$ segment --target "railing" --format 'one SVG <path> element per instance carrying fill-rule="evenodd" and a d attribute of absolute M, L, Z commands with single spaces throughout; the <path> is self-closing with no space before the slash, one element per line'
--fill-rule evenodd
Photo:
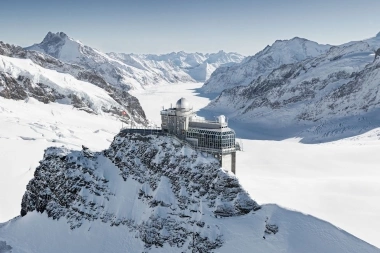
<path fill-rule="evenodd" d="M 217 149 L 201 147 L 197 146 L 199 147 L 195 147 L 195 149 L 206 152 L 211 153 L 227 154 L 233 152 L 237 151 L 236 150 L 235 148 L 223 149 Z"/>
<path fill-rule="evenodd" d="M 167 133 L 163 132 L 161 128 L 152 128 L 146 127 L 148 128 L 125 128 L 120 131 L 126 133 L 132 133 L 130 134 L 136 133 L 144 135 L 167 135 Z"/>
<path fill-rule="evenodd" d="M 160 128 L 152 128 L 146 127 L 148 128 L 125 128 L 121 130 L 121 132 L 126 133 L 134 134 L 135 133 L 143 135 L 153 135 L 166 136 L 170 136 L 182 144 L 196 150 L 211 153 L 227 154 L 228 153 L 235 152 L 237 148 L 219 149 L 210 148 L 195 146 L 193 145 L 184 139 L 179 139 L 176 135 L 165 132 Z"/>

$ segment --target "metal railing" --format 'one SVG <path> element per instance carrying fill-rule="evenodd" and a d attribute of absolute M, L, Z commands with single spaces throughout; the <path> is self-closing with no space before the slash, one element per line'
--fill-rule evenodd
<path fill-rule="evenodd" d="M 131 134 L 136 133 L 144 135 L 167 135 L 167 133 L 163 132 L 161 128 L 148 127 L 144 128 L 125 128 L 120 131 L 124 133 L 129 133 Z"/>
<path fill-rule="evenodd" d="M 193 145 L 185 139 L 182 139 L 173 134 L 167 133 L 169 132 L 165 132 L 160 128 L 148 127 L 146 128 L 125 128 L 120 131 L 123 133 L 135 134 L 134 133 L 145 135 L 169 136 L 176 140 L 182 144 L 196 150 L 211 153 L 225 154 L 237 151 L 235 147 L 226 149 L 218 149 L 202 147 Z"/>

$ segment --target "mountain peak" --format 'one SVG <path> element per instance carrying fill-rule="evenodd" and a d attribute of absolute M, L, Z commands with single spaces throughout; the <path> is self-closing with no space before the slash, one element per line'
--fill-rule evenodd
<path fill-rule="evenodd" d="M 296 35 L 296 37 L 289 39 L 281 40 L 277 40 L 272 44 L 275 45 L 276 45 L 280 43 L 288 43 L 296 41 L 296 42 L 298 41 L 305 42 L 303 41 L 313 42 L 304 38 L 298 37 Z"/>
<path fill-rule="evenodd" d="M 70 38 L 63 32 L 61 32 L 53 33 L 49 31 L 43 40 L 42 43 L 53 42 L 61 41 L 62 40 Z"/>
<path fill-rule="evenodd" d="M 69 37 L 66 33 L 62 32 L 52 33 L 54 32 L 48 32 L 41 43 L 33 45 L 25 49 L 30 50 L 39 51 L 48 54 L 53 57 L 63 61 L 69 62 L 73 59 L 80 57 L 80 51 L 79 49 L 83 44 Z"/>
<path fill-rule="evenodd" d="M 289 40 L 295 40 L 308 41 L 307 39 L 296 36 L 297 37 L 295 37 Z"/>

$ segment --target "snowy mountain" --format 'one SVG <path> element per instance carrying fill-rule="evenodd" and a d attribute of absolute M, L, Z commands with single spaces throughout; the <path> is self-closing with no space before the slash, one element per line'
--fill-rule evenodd
<path fill-rule="evenodd" d="M 215 54 L 201 54 L 199 53 L 189 54 L 182 52 L 163 55 L 146 55 L 124 54 L 111 53 L 107 54 L 101 52 L 69 37 L 63 31 L 56 34 L 49 32 L 41 43 L 31 46 L 25 49 L 32 51 L 39 51 L 50 55 L 64 62 L 75 64 L 82 66 L 88 70 L 92 70 L 104 78 L 105 81 L 117 87 L 124 89 L 140 89 L 147 85 L 153 85 L 163 83 L 171 83 L 195 81 L 203 81 L 219 66 L 236 62 L 240 62 L 243 57 L 235 53 L 226 53 L 222 51 Z"/>
<path fill-rule="evenodd" d="M 44 103 L 55 102 L 74 105 L 74 107 L 87 112 L 96 114 L 103 113 L 110 113 L 116 116 L 120 116 L 121 120 L 143 124 L 147 123 L 144 112 L 140 105 L 138 100 L 127 92 L 109 85 L 102 77 L 91 71 L 76 65 L 64 63 L 48 55 L 33 51 L 26 51 L 20 47 L 14 46 L 0 42 L 0 96 L 10 99 L 23 100 L 32 97 Z M 126 115 L 121 115 L 122 110 L 126 112 Z"/>
<path fill-rule="evenodd" d="M 197 53 L 186 53 L 182 51 L 181 52 L 158 55 L 149 54 L 145 55 L 114 53 L 109 53 L 108 55 L 125 63 L 144 70 L 153 71 L 153 72 L 158 70 L 172 82 L 179 78 L 181 80 L 203 82 L 208 79 L 214 70 L 220 66 L 229 66 L 242 61 L 243 57 L 236 53 L 227 53 L 223 51 L 219 51 L 218 53 L 207 54 Z"/>
<path fill-rule="evenodd" d="M 219 167 L 217 160 L 194 150 L 166 136 L 143 136 L 122 131 L 117 135 L 109 148 L 101 152 L 93 152 L 85 147 L 80 151 L 73 151 L 63 148 L 49 148 L 28 185 L 22 201 L 21 216 L 0 225 L 0 252 L 60 252 L 60 248 L 65 252 L 257 252 L 380 252 L 380 250 L 325 222 L 303 214 L 283 209 L 275 205 L 266 205 L 260 206 L 244 191 L 235 177 L 224 172 Z"/>
<path fill-rule="evenodd" d="M 380 60 L 375 52 L 380 46 L 380 36 L 366 41 L 351 42 L 340 46 L 334 46 L 324 54 L 295 63 L 283 65 L 271 71 L 268 75 L 259 77 L 247 86 L 241 86 L 225 90 L 206 109 L 219 111 L 224 110 L 229 112 L 230 118 L 244 122 L 257 124 L 261 127 L 288 127 L 293 131 L 292 136 L 309 137 L 311 141 L 330 140 L 359 134 L 372 129 L 380 123 L 378 115 L 380 104 L 380 97 L 378 97 L 380 77 Z M 303 127 L 303 133 L 299 133 L 300 129 L 293 126 Z"/>
<path fill-rule="evenodd" d="M 209 79 L 205 83 L 201 90 L 206 93 L 218 93 L 227 88 L 231 88 L 240 85 L 248 85 L 260 76 L 266 76 L 273 70 L 284 64 L 288 64 L 297 62 L 320 55 L 326 52 L 331 46 L 327 45 L 323 45 L 301 38 L 296 37 L 290 40 L 278 40 L 253 56 L 246 57 L 240 64 L 236 64 L 232 66 L 223 66 L 215 70 Z"/>

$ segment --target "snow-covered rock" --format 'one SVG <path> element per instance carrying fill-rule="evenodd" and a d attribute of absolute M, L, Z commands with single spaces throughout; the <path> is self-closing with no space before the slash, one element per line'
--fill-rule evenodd
<path fill-rule="evenodd" d="M 45 155 L 28 186 L 22 201 L 21 216 L 0 225 L 0 249 L 4 252 L 61 252 L 88 252 L 229 252 L 233 251 L 246 252 L 380 252 L 376 248 L 321 220 L 295 212 L 285 210 L 274 205 L 259 206 L 241 187 L 236 177 L 223 171 L 215 158 L 182 145 L 171 137 L 133 134 L 121 131 L 115 138 L 109 149 L 102 152 L 92 152 L 84 146 L 82 151 L 71 151 L 64 148 L 50 148 L 45 151 Z"/>
<path fill-rule="evenodd" d="M 125 111 L 127 114 L 119 119 L 137 122 L 140 124 L 146 124 L 145 114 L 138 101 L 135 97 L 131 96 L 128 92 L 110 85 L 100 76 L 91 70 L 87 70 L 80 66 L 73 64 L 64 63 L 48 55 L 34 51 L 27 51 L 19 47 L 0 42 L 0 55 L 1 59 L 0 68 L 0 96 L 10 99 L 21 100 L 31 97 L 45 103 L 53 102 L 68 103 L 79 109 L 92 113 L 111 113 L 117 116 L 122 116 L 120 112 Z"/>
<path fill-rule="evenodd" d="M 209 79 L 205 83 L 201 90 L 206 93 L 218 93 L 227 88 L 231 88 L 240 85 L 248 85 L 261 76 L 266 76 L 273 70 L 284 64 L 288 64 L 297 62 L 320 55 L 326 52 L 331 46 L 318 44 L 318 43 L 301 38 L 296 37 L 290 40 L 278 40 L 253 56 L 246 57 L 241 63 L 230 66 L 224 66 L 220 67 L 214 71 Z"/>
<path fill-rule="evenodd" d="M 33 45 L 25 49 L 32 51 L 39 51 L 50 55 L 64 62 L 80 65 L 88 70 L 92 70 L 104 78 L 104 80 L 114 86 L 124 89 L 140 89 L 147 85 L 152 85 L 164 83 L 171 83 L 195 81 L 203 81 L 210 76 L 211 72 L 221 65 L 229 64 L 242 61 L 243 57 L 236 53 L 226 53 L 222 51 L 215 54 L 187 53 L 183 52 L 173 53 L 162 55 L 143 55 L 116 53 L 112 53 L 106 54 L 84 44 L 69 37 L 64 32 L 54 33 L 49 32 L 41 43 Z"/>
<path fill-rule="evenodd" d="M 303 126 L 303 133 L 293 133 L 293 136 L 305 137 L 311 134 L 313 139 L 328 140 L 355 135 L 371 129 L 380 121 L 377 116 L 380 106 L 379 88 L 380 76 L 380 59 L 375 56 L 375 48 L 380 47 L 380 40 L 373 40 L 367 41 L 352 42 L 338 46 L 331 47 L 329 51 L 319 56 L 290 64 L 286 64 L 271 71 L 268 75 L 259 77 L 247 86 L 240 86 L 225 90 L 208 106 L 208 110 L 227 111 L 230 118 L 248 123 L 260 124 L 266 126 L 288 127 L 296 131 L 301 130 L 294 126 Z"/>

